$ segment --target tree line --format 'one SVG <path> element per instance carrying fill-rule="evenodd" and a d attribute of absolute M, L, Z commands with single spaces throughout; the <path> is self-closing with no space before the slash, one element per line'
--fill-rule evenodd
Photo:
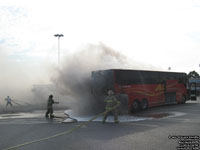
<path fill-rule="evenodd" d="M 189 77 L 187 78 L 200 78 L 200 76 L 196 71 L 193 71 L 189 72 L 187 76 Z"/>

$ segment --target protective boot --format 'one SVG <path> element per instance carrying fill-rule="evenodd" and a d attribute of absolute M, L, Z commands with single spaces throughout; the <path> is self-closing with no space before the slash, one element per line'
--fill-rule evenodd
<path fill-rule="evenodd" d="M 53 119 L 54 117 L 54 115 L 50 115 L 50 119 Z"/>

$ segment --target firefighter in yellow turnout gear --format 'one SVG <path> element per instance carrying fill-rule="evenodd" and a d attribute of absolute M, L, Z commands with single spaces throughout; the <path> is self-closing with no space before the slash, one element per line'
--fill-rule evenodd
<path fill-rule="evenodd" d="M 111 110 L 110 112 L 114 115 L 114 121 L 115 123 L 119 123 L 118 118 L 118 113 L 117 108 L 116 108 L 112 110 L 111 111 L 112 108 L 118 104 L 120 104 L 120 102 L 115 98 L 114 94 L 115 93 L 111 90 L 108 91 L 108 96 L 106 97 L 104 101 L 106 102 L 106 110 Z M 105 123 L 108 113 L 106 113 L 103 118 L 102 123 Z"/>

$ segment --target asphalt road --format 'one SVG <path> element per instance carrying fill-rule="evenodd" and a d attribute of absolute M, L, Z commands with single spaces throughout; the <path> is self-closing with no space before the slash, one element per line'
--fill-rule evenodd
<path fill-rule="evenodd" d="M 144 117 L 149 118 L 138 121 L 130 120 L 121 122 L 117 124 L 110 122 L 103 124 L 98 121 L 92 122 L 85 126 L 68 134 L 47 140 L 17 148 L 17 150 L 176 150 L 179 145 L 180 147 L 178 136 L 191 136 L 184 139 L 189 140 L 195 136 L 195 137 L 200 136 L 200 100 L 194 102 L 188 102 L 185 104 L 167 106 L 150 109 L 138 114 L 137 117 Z M 5 149 L 17 145 L 43 138 L 67 131 L 84 122 L 71 123 L 65 124 L 59 122 L 62 120 L 56 119 L 52 121 L 37 117 L 35 118 L 12 118 L 0 119 L 0 149 Z M 200 144 L 200 140 L 197 139 L 192 141 Z M 169 139 L 169 137 L 173 137 L 176 139 Z M 200 147 L 196 147 L 196 149 L 200 149 Z"/>

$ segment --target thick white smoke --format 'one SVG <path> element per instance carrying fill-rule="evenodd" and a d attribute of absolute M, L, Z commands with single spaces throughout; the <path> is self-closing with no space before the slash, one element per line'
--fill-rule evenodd
<path fill-rule="evenodd" d="M 66 101 L 67 99 L 70 108 L 75 112 L 82 112 L 80 113 L 89 112 L 98 109 L 97 105 L 96 100 L 92 97 L 91 92 L 90 82 L 91 78 L 91 72 L 95 70 L 112 69 L 147 69 L 151 70 L 156 68 L 149 65 L 145 65 L 134 61 L 129 59 L 121 53 L 101 43 L 97 45 L 89 45 L 84 48 L 76 53 L 70 56 L 66 57 L 64 65 L 60 70 L 59 68 L 57 75 L 52 78 L 52 81 L 56 84 L 58 89 L 61 94 L 67 96 Z"/>
<path fill-rule="evenodd" d="M 9 95 L 11 99 L 15 100 L 13 103 L 14 107 L 13 108 L 15 112 L 18 111 L 22 111 L 33 110 L 40 108 L 41 104 L 45 103 L 44 109 L 45 107 L 46 109 L 46 100 L 48 97 L 48 95 L 46 96 L 45 101 L 41 102 L 41 98 L 35 98 L 33 93 L 32 90 L 34 84 L 42 84 L 44 83 L 46 78 L 48 78 L 47 73 L 45 74 L 43 70 L 48 70 L 42 67 L 46 66 L 42 64 L 36 65 L 31 62 L 32 61 L 26 60 L 21 60 L 18 58 L 12 58 L 15 57 L 10 54 L 11 50 L 4 48 L 0 48 L 0 65 L 1 69 L 0 74 L 0 113 L 3 112 L 8 112 L 12 109 L 10 107 L 6 108 L 6 103 L 5 98 Z M 38 105 L 39 106 L 35 106 L 33 105 Z"/>
<path fill-rule="evenodd" d="M 59 107 L 65 109 L 71 108 L 73 112 L 82 114 L 86 112 L 90 112 L 98 109 L 97 101 L 92 97 L 90 84 L 91 78 L 91 72 L 95 70 L 112 69 L 144 69 L 155 70 L 156 68 L 149 65 L 145 65 L 141 63 L 136 62 L 130 59 L 121 53 L 101 43 L 97 45 L 90 44 L 86 46 L 80 50 L 71 55 L 66 56 L 61 68 L 55 69 L 55 66 L 50 69 L 46 67 L 49 65 L 41 64 L 39 68 L 30 64 L 21 63 L 17 63 L 8 58 L 8 53 L 3 53 L 4 51 L 0 49 L 0 63 L 1 69 L 0 84 L 0 100 L 1 98 L 0 107 L 1 111 L 5 110 L 5 106 L 6 102 L 4 101 L 5 97 L 9 95 L 12 98 L 22 103 L 23 107 L 19 105 L 15 105 L 15 108 L 19 111 L 26 111 L 42 109 L 46 109 L 47 97 L 53 93 L 55 101 L 59 101 L 61 104 L 54 106 L 56 110 Z M 44 80 L 48 80 L 49 76 L 51 76 L 53 84 L 46 85 Z M 41 73 L 41 71 L 45 72 L 46 69 L 46 73 Z M 32 105 L 25 105 L 30 104 Z"/>

